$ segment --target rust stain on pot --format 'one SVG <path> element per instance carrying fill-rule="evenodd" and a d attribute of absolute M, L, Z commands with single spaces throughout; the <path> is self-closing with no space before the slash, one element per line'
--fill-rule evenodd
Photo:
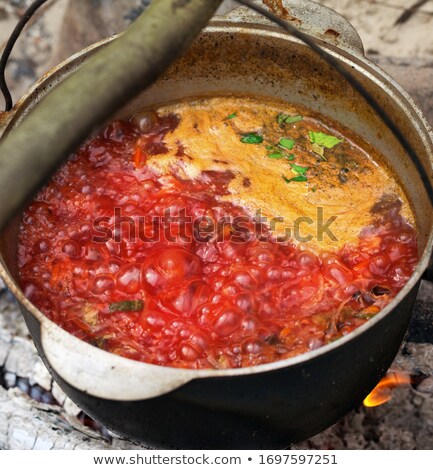
<path fill-rule="evenodd" d="M 325 31 L 325 35 L 331 36 L 333 37 L 338 38 L 341 34 L 333 29 L 330 28 Z"/>
<path fill-rule="evenodd" d="M 291 21 L 297 23 L 298 25 L 302 24 L 302 21 L 301 21 L 290 13 L 290 12 L 287 8 L 283 6 L 283 1 L 281 0 L 263 0 L 263 3 L 274 13 L 283 19 Z"/>
<path fill-rule="evenodd" d="M 0 130 L 6 126 L 9 120 L 10 116 L 11 115 L 7 112 L 0 112 Z"/>

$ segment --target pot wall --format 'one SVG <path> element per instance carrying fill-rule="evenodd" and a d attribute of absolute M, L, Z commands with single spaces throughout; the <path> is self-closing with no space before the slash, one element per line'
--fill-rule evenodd
<path fill-rule="evenodd" d="M 153 399 L 133 401 L 116 401 L 96 398 L 75 388 L 52 369 L 44 354 L 38 325 L 30 313 L 21 309 L 39 352 L 54 378 L 65 392 L 82 410 L 114 432 L 153 448 L 178 449 L 283 449 L 294 443 L 315 435 L 333 424 L 346 413 L 360 404 L 388 369 L 398 351 L 401 342 L 407 329 L 418 287 L 413 290 L 393 312 L 367 331 L 327 354 L 297 365 L 263 373 L 241 376 L 202 379 L 194 380 L 172 392 Z"/>

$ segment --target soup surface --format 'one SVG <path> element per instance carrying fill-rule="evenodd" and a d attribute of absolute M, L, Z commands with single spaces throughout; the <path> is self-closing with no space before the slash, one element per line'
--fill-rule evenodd
<path fill-rule="evenodd" d="M 138 114 L 129 120 L 112 122 L 98 135 L 85 143 L 29 205 L 22 222 L 18 250 L 21 284 L 26 296 L 54 322 L 78 337 L 108 351 L 137 360 L 166 366 L 190 368 L 237 368 L 279 360 L 313 350 L 353 331 L 384 308 L 407 282 L 417 262 L 417 244 L 414 218 L 404 192 L 377 152 L 356 134 L 310 111 L 274 100 L 227 96 L 179 102 Z"/>

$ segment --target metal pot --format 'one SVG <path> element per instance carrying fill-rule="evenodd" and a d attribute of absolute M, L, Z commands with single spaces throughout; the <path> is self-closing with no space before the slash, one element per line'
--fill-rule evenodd
<path fill-rule="evenodd" d="M 418 221 L 420 262 L 412 278 L 391 304 L 376 317 L 351 334 L 318 350 L 279 362 L 236 370 L 181 370 L 132 361 L 101 350 L 74 337 L 49 320 L 26 299 L 18 286 L 16 254 L 20 215 L 5 230 L 0 239 L 2 262 L 0 274 L 19 301 L 23 315 L 41 356 L 54 378 L 68 395 L 87 413 L 117 433 L 148 445 L 166 448 L 282 448 L 323 430 L 361 402 L 389 367 L 405 334 L 420 280 L 428 266 L 432 250 L 433 230 L 432 210 L 419 175 L 404 150 L 373 111 L 338 74 L 304 45 L 265 20 L 242 7 L 223 17 L 217 17 L 195 42 L 187 54 L 150 88 L 119 112 L 117 116 L 128 116 L 144 106 L 162 103 L 182 97 L 231 92 L 279 97 L 289 102 L 303 104 L 352 128 L 382 152 L 406 189 Z M 351 69 L 375 98 L 386 107 L 419 155 L 428 173 L 432 175 L 433 133 L 419 110 L 407 94 L 387 75 L 364 57 L 361 40 L 351 25 L 342 17 L 327 8 L 306 0 L 285 1 L 300 29 L 322 41 L 322 45 L 346 67 Z M 77 69 L 97 50 L 113 39 L 107 39 L 79 53 L 49 73 L 27 93 L 11 114 L 2 115 L 3 133 L 9 133 L 51 88 Z"/>

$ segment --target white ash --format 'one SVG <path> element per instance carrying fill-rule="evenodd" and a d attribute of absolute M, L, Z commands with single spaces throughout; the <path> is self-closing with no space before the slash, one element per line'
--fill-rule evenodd
<path fill-rule="evenodd" d="M 13 335 L 16 335 L 22 337 L 28 337 L 28 331 L 18 306 L 12 295 L 7 291 L 0 287 L 0 331 L 6 331 Z"/>
<path fill-rule="evenodd" d="M 65 413 L 60 407 L 36 404 L 21 392 L 16 389 L 6 391 L 0 388 L 0 449 L 20 450 L 39 449 L 88 449 L 107 450 L 120 447 L 132 450 L 142 448 L 130 443 L 113 441 L 113 444 L 108 443 L 90 431 L 76 420 L 72 427 L 65 418 Z"/>
<path fill-rule="evenodd" d="M 65 393 L 63 391 L 55 381 L 53 381 L 52 386 L 51 393 L 52 391 L 53 396 L 57 402 L 61 406 L 63 406 L 67 398 Z"/>
<path fill-rule="evenodd" d="M 29 378 L 33 375 L 33 372 L 37 362 L 41 362 L 39 358 L 33 344 L 28 340 L 21 338 L 13 338 L 12 342 L 9 345 L 8 355 L 5 362 L 4 367 L 7 371 L 15 373 L 17 376 Z"/>
<path fill-rule="evenodd" d="M 26 338 L 12 337 L 0 331 L 0 366 L 8 373 L 20 377 L 28 379 L 31 385 L 38 384 L 46 390 L 50 390 L 52 381 L 51 377 L 37 353 L 32 341 Z"/>
<path fill-rule="evenodd" d="M 413 375 L 422 374 L 430 376 L 433 375 L 433 344 L 425 344 L 407 343 L 400 354 L 396 357 L 395 363 L 397 367 L 406 371 Z"/>
<path fill-rule="evenodd" d="M 431 395 L 433 395 L 433 376 L 431 376 L 424 379 L 417 388 L 418 393 L 423 393 Z"/>

